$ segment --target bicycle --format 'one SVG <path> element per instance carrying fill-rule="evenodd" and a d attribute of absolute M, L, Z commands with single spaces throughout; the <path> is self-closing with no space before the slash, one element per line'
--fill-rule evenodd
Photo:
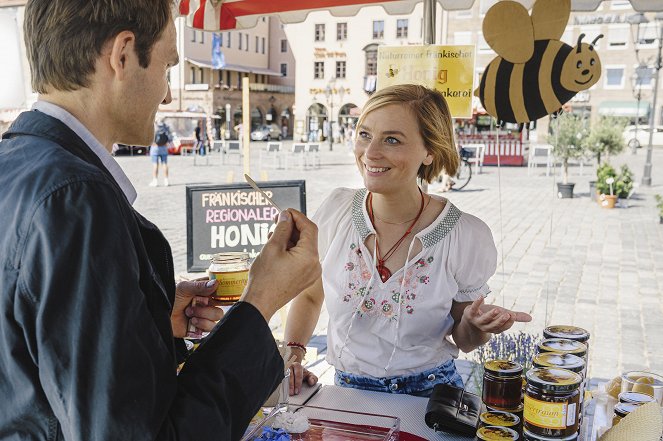
<path fill-rule="evenodd" d="M 451 185 L 450 189 L 456 191 L 462 190 L 464 188 L 468 185 L 471 179 L 472 173 L 472 167 L 468 159 L 472 157 L 473 153 L 467 150 L 460 147 L 459 153 L 460 159 L 460 163 L 456 174 L 451 181 Z M 438 176 L 438 182 L 443 182 L 443 175 Z"/>

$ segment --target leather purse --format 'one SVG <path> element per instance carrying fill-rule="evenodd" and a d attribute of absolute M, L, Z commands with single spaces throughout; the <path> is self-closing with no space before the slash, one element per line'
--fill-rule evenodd
<path fill-rule="evenodd" d="M 428 426 L 436 431 L 454 432 L 460 434 L 474 436 L 478 425 L 482 402 L 480 397 L 464 390 L 448 384 L 437 384 L 434 387 L 426 408 L 425 421 Z"/>

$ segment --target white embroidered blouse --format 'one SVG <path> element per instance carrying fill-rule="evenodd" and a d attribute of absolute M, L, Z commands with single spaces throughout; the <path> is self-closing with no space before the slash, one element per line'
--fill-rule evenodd
<path fill-rule="evenodd" d="M 375 233 L 366 209 L 367 189 L 338 188 L 324 201 L 313 217 L 319 229 L 319 248 L 326 305 L 329 313 L 327 362 L 337 369 L 359 375 L 386 377 L 415 374 L 435 367 L 458 356 L 458 348 L 448 339 L 454 323 L 450 313 L 453 300 L 460 302 L 472 301 L 491 292 L 486 281 L 495 273 L 497 252 L 489 226 L 476 217 L 462 212 L 447 200 L 439 196 L 431 195 L 447 203 L 435 222 L 414 236 L 422 242 L 422 251 L 415 256 L 409 254 L 404 267 L 394 273 L 388 281 L 383 283 L 375 269 L 374 257 L 364 244 L 366 237 Z"/>

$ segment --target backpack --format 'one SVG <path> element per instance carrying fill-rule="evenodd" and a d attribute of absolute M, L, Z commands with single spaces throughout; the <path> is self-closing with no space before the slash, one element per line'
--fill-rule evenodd
<path fill-rule="evenodd" d="M 162 129 L 159 129 L 155 135 L 155 142 L 157 146 L 164 146 L 168 144 L 169 140 L 169 137 L 168 132 Z"/>

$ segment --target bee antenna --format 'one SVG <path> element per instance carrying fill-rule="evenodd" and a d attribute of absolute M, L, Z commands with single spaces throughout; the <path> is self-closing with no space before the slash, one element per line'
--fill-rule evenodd
<path fill-rule="evenodd" d="M 600 34 L 591 42 L 590 47 L 592 47 L 593 48 L 599 39 L 603 38 L 605 36 L 602 34 Z"/>
<path fill-rule="evenodd" d="M 578 38 L 577 43 L 577 47 L 576 52 L 579 53 L 581 52 L 581 42 L 585 35 L 584 33 L 581 33 Z"/>

